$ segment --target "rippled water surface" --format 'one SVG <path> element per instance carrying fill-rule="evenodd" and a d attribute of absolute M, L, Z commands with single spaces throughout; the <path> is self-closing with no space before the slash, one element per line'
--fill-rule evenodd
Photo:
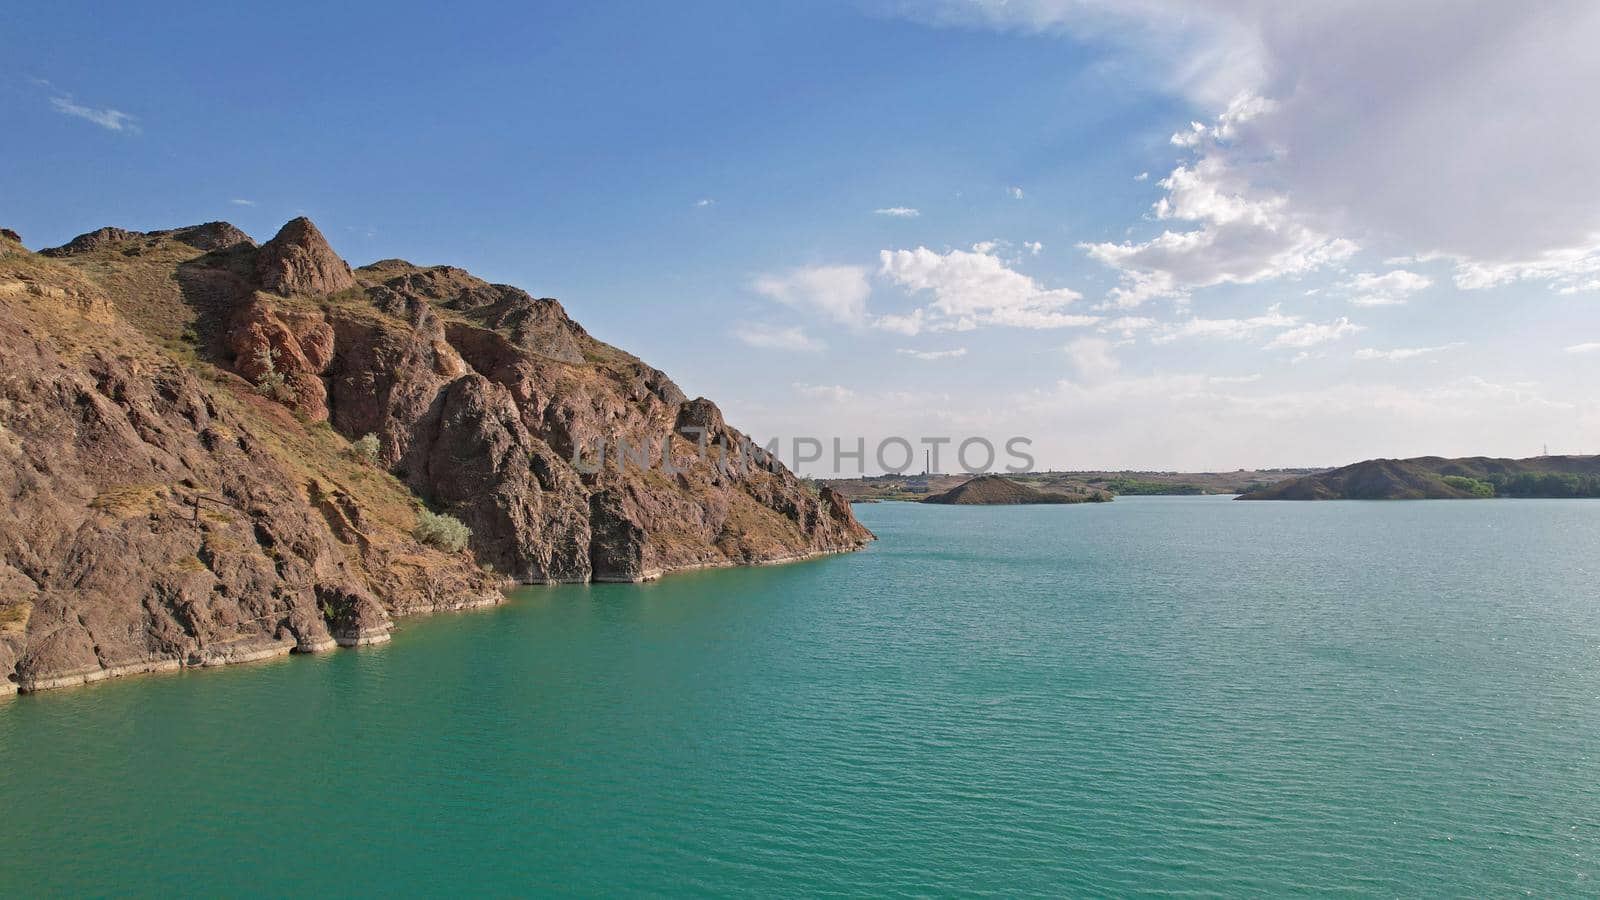
<path fill-rule="evenodd" d="M 0 702 L 0 894 L 537 891 L 588 894 L 1126 894 L 1140 892 L 1591 895 L 1600 890 L 1600 501 L 1239 504 L 1222 498 L 1125 498 L 1103 505 L 1014 509 L 864 505 L 857 512 L 883 539 L 868 552 L 789 566 L 680 575 L 655 584 L 531 589 L 498 610 L 407 621 L 390 646 L 213 671 L 137 678 Z"/>

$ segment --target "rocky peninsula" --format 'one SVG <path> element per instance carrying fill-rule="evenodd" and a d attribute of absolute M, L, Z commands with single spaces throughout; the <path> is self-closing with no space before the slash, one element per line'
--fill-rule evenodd
<path fill-rule="evenodd" d="M 922 503 L 949 505 L 1017 505 L 1040 504 L 1069 504 L 1089 502 L 1110 502 L 1113 496 L 1104 491 L 1090 489 L 1080 492 L 1062 492 L 1037 489 L 997 475 L 980 475 L 972 478 L 945 492 L 923 498 Z"/>
<path fill-rule="evenodd" d="M 303 217 L 262 245 L 226 222 L 149 233 L 104 227 L 56 248 L 31 253 L 13 231 L 0 230 L 0 518 L 0 691 L 39 690 L 136 673 L 383 642 L 398 616 L 496 603 L 510 584 L 644 580 L 677 570 L 782 561 L 856 549 L 872 539 L 840 493 L 812 488 L 726 423 L 714 402 L 688 398 L 664 373 L 590 335 L 555 301 L 476 278 L 461 269 L 388 260 L 353 270 Z M 673 469 L 608 465 L 590 473 L 573 466 L 574 451 L 622 438 L 675 461 Z M 698 455 L 702 440 L 731 448 L 718 460 Z"/>

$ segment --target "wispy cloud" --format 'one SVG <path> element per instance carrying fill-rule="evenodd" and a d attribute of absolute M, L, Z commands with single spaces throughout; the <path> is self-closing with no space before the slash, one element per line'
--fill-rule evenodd
<path fill-rule="evenodd" d="M 799 327 L 783 327 L 748 323 L 736 326 L 733 330 L 733 335 L 744 344 L 756 348 L 814 352 L 823 349 L 825 345 L 809 336 Z"/>
<path fill-rule="evenodd" d="M 1410 294 L 1430 287 L 1433 282 L 1431 278 L 1403 269 L 1397 269 L 1380 275 L 1369 271 L 1361 273 L 1336 286 L 1351 293 L 1350 303 L 1357 306 L 1378 306 L 1403 304 Z"/>
<path fill-rule="evenodd" d="M 1398 361 L 1437 353 L 1462 346 L 1462 342 L 1454 342 L 1449 344 L 1430 347 L 1402 348 L 1383 350 L 1364 348 L 1355 352 L 1354 357 L 1360 360 L 1379 360 Z M 1595 348 L 1600 348 L 1600 344 L 1595 344 Z"/>
<path fill-rule="evenodd" d="M 947 350 L 925 351 L 904 348 L 898 349 L 896 353 L 923 360 L 935 360 L 961 357 L 966 355 L 968 351 L 964 346 Z"/>
<path fill-rule="evenodd" d="M 112 108 L 98 108 L 86 106 L 74 102 L 69 95 L 51 97 L 51 102 L 55 109 L 65 115 L 83 119 L 112 131 L 123 132 L 138 132 L 138 127 L 134 116 Z"/>
<path fill-rule="evenodd" d="M 1278 305 L 1274 304 L 1261 315 L 1245 318 L 1222 318 L 1212 319 L 1196 317 L 1187 319 L 1176 325 L 1164 326 L 1163 332 L 1153 339 L 1154 343 L 1163 344 L 1182 338 L 1209 338 L 1239 340 L 1251 338 L 1269 329 L 1289 328 L 1299 323 L 1298 317 L 1284 314 Z M 1146 317 L 1125 317 L 1113 320 L 1113 325 L 1120 324 L 1126 330 L 1137 330 L 1148 326 L 1154 322 Z"/>
<path fill-rule="evenodd" d="M 874 211 L 876 215 L 903 218 L 912 218 L 920 216 L 920 210 L 914 208 L 899 206 L 893 207 L 879 208 Z"/>
<path fill-rule="evenodd" d="M 757 293 L 786 306 L 848 325 L 861 325 L 866 317 L 866 301 L 871 292 L 867 269 L 857 266 L 838 265 L 802 267 L 780 274 L 764 275 L 754 280 L 751 286 Z"/>
<path fill-rule="evenodd" d="M 1081 380 L 1098 381 L 1114 375 L 1120 368 L 1120 363 L 1115 354 L 1111 342 L 1101 338 L 1086 337 L 1073 341 L 1062 348 Z"/>
<path fill-rule="evenodd" d="M 229 202 L 234 205 L 245 207 L 252 207 L 256 206 L 256 201 L 248 199 L 238 198 L 232 198 Z"/>
<path fill-rule="evenodd" d="M 1576 354 L 1590 353 L 1600 351 L 1600 342 L 1586 342 L 1568 346 L 1564 348 L 1565 352 Z"/>
<path fill-rule="evenodd" d="M 856 393 L 852 390 L 842 386 L 834 385 L 815 385 L 804 383 L 796 383 L 792 386 L 796 393 L 809 399 L 823 402 L 842 403 L 852 400 L 856 397 Z"/>
<path fill-rule="evenodd" d="M 1148 317 L 1123 316 L 1104 322 L 1098 327 L 1101 332 L 1120 332 L 1123 338 L 1132 338 L 1137 332 L 1156 327 L 1159 323 L 1156 319 Z"/>
<path fill-rule="evenodd" d="M 706 208 L 715 205 L 716 201 L 711 198 L 702 198 L 697 200 L 693 205 L 697 208 Z"/>
<path fill-rule="evenodd" d="M 1021 200 L 1024 196 L 1024 191 L 1020 187 L 1012 186 L 1007 191 L 1008 196 L 1014 199 Z"/>
<path fill-rule="evenodd" d="M 1346 318 L 1341 317 L 1337 320 L 1327 324 L 1309 323 L 1283 331 L 1266 344 L 1264 349 L 1305 348 L 1340 339 L 1345 336 L 1365 330 L 1365 326 L 1352 323 Z"/>

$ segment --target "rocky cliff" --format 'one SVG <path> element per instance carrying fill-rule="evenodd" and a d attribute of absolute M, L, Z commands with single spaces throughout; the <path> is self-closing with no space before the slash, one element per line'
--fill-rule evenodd
<path fill-rule="evenodd" d="M 216 664 L 386 640 L 395 616 L 498 602 L 507 583 L 645 580 L 678 569 L 778 561 L 858 548 L 871 537 L 838 493 L 813 490 L 726 423 L 710 400 L 689 400 L 665 374 L 587 334 L 558 304 L 457 270 L 389 260 L 352 271 L 309 220 L 297 218 L 262 246 L 226 222 L 151 233 L 105 228 L 34 254 L 12 232 L 0 230 L 0 562 L 0 691 L 43 689 L 132 672 Z M 464 551 L 413 536 L 425 511 L 452 516 L 471 529 Z"/>

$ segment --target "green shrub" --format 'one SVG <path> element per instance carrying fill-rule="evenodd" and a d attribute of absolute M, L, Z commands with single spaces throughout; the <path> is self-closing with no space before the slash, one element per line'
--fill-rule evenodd
<path fill-rule="evenodd" d="M 418 513 L 418 521 L 413 534 L 420 541 L 450 553 L 458 553 L 465 549 L 471 534 L 470 529 L 458 519 L 446 514 L 436 514 L 422 508 Z"/>
<path fill-rule="evenodd" d="M 275 363 L 278 355 L 276 351 L 269 346 L 261 346 L 255 357 L 257 364 L 265 370 L 254 386 L 256 391 L 262 395 L 279 402 L 288 403 L 295 399 L 294 394 L 287 384 L 284 375 L 276 370 Z"/>
<path fill-rule="evenodd" d="M 1476 497 L 1490 498 L 1496 495 L 1495 487 L 1490 483 L 1469 477 L 1452 475 L 1445 475 L 1442 479 L 1445 484 L 1453 488 L 1467 492 Z"/>
<path fill-rule="evenodd" d="M 381 448 L 380 441 L 374 433 L 367 433 L 352 443 L 351 452 L 358 460 L 371 465 L 377 461 Z"/>

